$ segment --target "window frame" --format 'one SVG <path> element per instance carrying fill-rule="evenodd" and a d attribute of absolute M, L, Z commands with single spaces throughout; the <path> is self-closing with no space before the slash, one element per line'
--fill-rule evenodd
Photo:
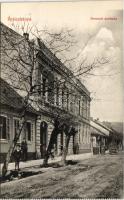
<path fill-rule="evenodd" d="M 34 130 L 34 121 L 28 120 L 27 120 L 25 124 L 25 134 L 26 142 L 27 140 L 28 144 L 31 144 L 33 142 L 34 138 L 33 132 Z M 28 138 L 26 130 L 26 124 L 29 123 L 30 123 L 30 136 L 31 140 L 28 140 Z"/>
<path fill-rule="evenodd" d="M 0 141 L 7 141 L 8 140 L 7 135 L 7 115 L 1 114 L 0 113 L 0 117 L 4 117 L 6 120 L 6 138 L 2 138 L 1 136 Z M 3 134 L 2 133 L 2 135 L 3 135 Z"/>

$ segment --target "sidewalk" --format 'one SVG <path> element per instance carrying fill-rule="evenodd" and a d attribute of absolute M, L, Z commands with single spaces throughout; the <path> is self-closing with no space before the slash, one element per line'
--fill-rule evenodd
<path fill-rule="evenodd" d="M 32 160 L 24 162 L 21 161 L 20 164 L 20 169 L 32 167 L 37 166 L 43 164 L 43 159 L 40 159 L 36 160 Z M 94 156 L 93 155 L 92 153 L 83 153 L 85 154 L 70 155 L 67 156 L 67 160 L 83 160 Z M 48 163 L 53 163 L 59 161 L 61 161 L 61 157 L 59 156 L 60 157 L 55 157 L 55 159 L 51 160 L 53 159 L 49 159 Z M 15 167 L 15 163 L 9 163 L 8 170 L 13 170 Z M 0 169 L 2 169 L 3 164 L 0 164 Z"/>

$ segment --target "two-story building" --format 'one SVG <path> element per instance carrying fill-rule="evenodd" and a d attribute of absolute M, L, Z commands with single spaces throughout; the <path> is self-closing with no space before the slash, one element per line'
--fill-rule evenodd
<path fill-rule="evenodd" d="M 67 115 L 74 119 L 72 125 L 77 131 L 75 138 L 71 136 L 68 153 L 74 153 L 74 148 L 77 144 L 79 148 L 79 153 L 87 152 L 91 152 L 90 143 L 90 93 L 86 88 L 78 79 L 74 77 L 73 73 L 44 45 L 44 43 L 37 39 L 37 43 L 39 51 L 37 55 L 37 67 L 36 65 L 37 70 L 35 79 L 39 84 L 38 92 L 37 97 L 39 101 L 39 112 L 41 112 L 41 116 L 39 118 L 37 122 L 37 135 L 36 139 L 37 145 L 37 152 L 44 151 L 40 147 L 43 145 L 47 147 L 53 127 L 53 120 L 56 113 L 62 118 L 66 119 Z M 58 135 L 56 146 L 56 151 L 58 155 L 62 153 L 61 152 L 65 143 L 65 133 Z M 43 154 L 43 152 L 40 153 Z"/>
<path fill-rule="evenodd" d="M 54 127 L 53 122 L 56 116 L 59 115 L 60 118 L 68 123 L 68 120 L 71 119 L 72 123 L 71 125 L 77 130 L 77 134 L 73 138 L 72 136 L 70 140 L 68 153 L 74 153 L 75 145 L 78 145 L 79 153 L 87 152 L 91 152 L 90 137 L 90 93 L 84 85 L 74 76 L 72 71 L 71 71 L 52 53 L 41 40 L 37 38 L 35 41 L 30 42 L 28 33 L 26 33 L 22 36 L 17 33 L 3 24 L 1 24 L 3 31 L 2 38 L 2 51 L 9 44 L 11 48 L 9 50 L 9 46 L 7 50 L 9 55 L 4 53 L 2 59 L 4 60 L 3 65 L 4 65 L 2 73 L 4 79 L 6 75 L 5 71 L 7 67 L 5 63 L 9 64 L 10 76 L 13 77 L 19 69 L 20 76 L 22 79 L 22 72 L 23 74 L 23 78 L 20 85 L 23 90 L 26 84 L 26 89 L 28 89 L 28 83 L 30 75 L 31 70 L 34 69 L 33 78 L 35 88 L 35 92 L 33 97 L 32 106 L 40 113 L 37 119 L 36 123 L 35 140 L 33 144 L 34 145 L 35 153 L 39 158 L 44 156 L 45 149 L 48 145 L 51 133 Z M 63 133 L 58 135 L 56 143 L 56 154 L 60 155 L 65 144 L 65 134 Z M 11 40 L 15 41 L 16 46 L 13 47 L 11 44 Z M 16 84 L 16 79 L 18 79 L 18 76 L 15 76 L 15 86 Z M 14 129 L 12 129 L 12 134 L 14 134 Z M 14 66 L 15 73 L 12 71 Z M 30 57 L 30 61 L 26 60 Z M 35 61 L 33 64 L 34 58 L 35 55 Z M 30 52 L 28 57 L 28 51 Z M 13 109 L 12 112 L 16 112 Z M 9 63 L 10 57 L 11 59 Z M 30 67 L 34 66 L 34 68 Z M 16 110 L 16 103 L 15 108 Z"/>

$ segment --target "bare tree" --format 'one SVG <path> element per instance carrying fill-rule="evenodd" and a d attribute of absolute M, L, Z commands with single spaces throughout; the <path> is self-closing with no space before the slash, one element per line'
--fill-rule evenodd
<path fill-rule="evenodd" d="M 20 115 L 21 120 L 22 118 L 22 125 L 15 136 L 14 140 L 10 146 L 9 150 L 6 157 L 3 168 L 3 175 L 5 175 L 7 170 L 8 165 L 17 142 L 19 138 L 25 123 L 25 114 L 28 108 L 32 103 L 36 107 L 40 109 L 40 101 L 44 101 L 45 92 L 49 92 L 49 100 L 51 104 L 50 108 L 49 108 L 52 113 L 54 126 L 47 149 L 46 154 L 44 161 L 44 164 L 47 164 L 51 150 L 56 140 L 57 135 L 62 133 L 64 130 L 66 137 L 66 144 L 64 149 L 62 158 L 64 163 L 65 163 L 70 137 L 76 133 L 76 131 L 72 124 L 75 123 L 75 117 L 69 113 L 57 108 L 52 106 L 54 100 L 52 96 L 60 94 L 55 91 L 55 86 L 58 85 L 59 87 L 68 85 L 69 84 L 74 84 L 77 86 L 81 85 L 81 82 L 77 79 L 81 76 L 91 72 L 95 68 L 105 64 L 110 61 L 106 59 L 95 59 L 93 63 L 88 63 L 86 58 L 82 60 L 82 61 L 74 72 L 71 72 L 68 68 L 64 66 L 60 60 L 56 58 L 59 65 L 60 64 L 68 75 L 64 78 L 62 77 L 57 81 L 53 78 L 46 83 L 45 84 L 41 83 L 41 79 L 38 79 L 39 72 L 38 59 L 42 50 L 41 48 L 47 48 L 46 44 L 53 53 L 50 54 L 51 62 L 54 64 L 55 55 L 67 51 L 76 44 L 76 40 L 74 40 L 74 36 L 71 34 L 72 30 L 66 30 L 64 29 L 57 33 L 51 33 L 47 30 L 40 30 L 39 32 L 37 28 L 34 33 L 30 27 L 28 31 L 23 33 L 23 37 L 19 34 L 5 26 L 1 23 L 1 74 L 4 79 L 15 89 L 19 92 L 24 95 L 24 106 Z M 40 37 L 39 33 L 44 33 L 47 35 L 46 39 L 45 44 L 42 42 L 42 47 L 40 48 L 35 41 L 42 41 Z M 78 57 L 78 54 L 75 58 L 67 59 L 63 62 L 70 62 Z M 36 39 L 29 40 L 29 36 L 30 32 Z M 74 91 L 69 91 L 66 97 L 69 94 L 74 95 Z M 42 93 L 43 100 L 38 96 Z M 63 101 L 67 101 L 67 99 L 63 97 Z M 21 30 L 24 31 L 24 29 Z"/>

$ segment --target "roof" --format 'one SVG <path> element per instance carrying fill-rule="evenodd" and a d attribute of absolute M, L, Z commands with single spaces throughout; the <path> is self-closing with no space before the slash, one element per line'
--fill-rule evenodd
<path fill-rule="evenodd" d="M 55 67 L 59 66 L 59 70 L 60 70 L 67 74 L 67 77 L 69 73 L 73 79 L 74 82 L 76 86 L 77 86 L 82 90 L 83 90 L 84 93 L 88 95 L 86 96 L 90 96 L 90 92 L 88 90 L 84 85 L 78 78 L 74 77 L 74 76 L 71 70 L 63 64 L 59 58 L 57 58 L 57 56 L 53 53 L 52 52 L 48 47 L 47 49 L 47 46 L 42 42 L 44 41 L 42 41 L 38 38 L 37 37 L 37 41 L 40 48 L 39 50 L 46 56 L 46 58 L 50 60 L 55 62 L 56 63 Z"/>
<path fill-rule="evenodd" d="M 105 128 L 101 126 L 97 123 L 91 120 L 90 122 L 91 128 L 91 134 L 101 135 L 108 136 L 109 136 L 109 130 L 108 130 Z"/>
<path fill-rule="evenodd" d="M 59 58 L 57 58 L 55 54 L 45 45 L 43 41 L 41 41 L 38 37 L 35 41 L 35 44 L 38 51 L 43 53 L 43 54 L 46 58 L 48 60 L 54 62 L 55 65 L 53 66 L 57 69 L 58 67 L 60 72 L 61 70 L 61 72 L 66 74 L 68 78 L 68 74 L 70 74 L 72 76 L 74 85 L 82 92 L 86 94 L 89 99 L 91 100 L 90 96 L 90 92 L 89 91 L 79 79 L 75 77 L 70 69 L 63 64 Z M 1 27 L 6 30 L 6 29 L 11 32 L 11 36 L 15 35 L 18 38 L 23 37 L 25 37 L 21 35 L 16 32 L 15 31 L 4 24 L 2 23 L 0 23 Z M 32 41 L 34 41 L 33 39 Z M 12 38 L 13 40 L 13 37 Z"/>
<path fill-rule="evenodd" d="M 98 120 L 93 120 L 94 122 L 103 128 L 110 132 L 113 130 L 109 127 L 105 125 L 101 122 Z"/>
<path fill-rule="evenodd" d="M 123 128 L 124 130 L 123 126 L 123 122 L 109 122 L 105 121 L 103 122 L 102 123 L 102 124 L 110 128 L 115 130 L 115 131 L 119 133 L 123 133 Z"/>
<path fill-rule="evenodd" d="M 17 110 L 21 110 L 23 108 L 24 104 L 24 98 L 19 95 L 4 79 L 0 78 L 0 105 L 3 105 L 8 106 Z M 28 112 L 38 115 L 38 113 L 30 104 L 27 109 Z"/>

